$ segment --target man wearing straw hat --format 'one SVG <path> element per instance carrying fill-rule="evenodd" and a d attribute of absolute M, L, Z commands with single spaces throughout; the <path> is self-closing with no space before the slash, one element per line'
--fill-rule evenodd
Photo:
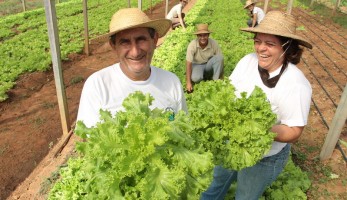
<path fill-rule="evenodd" d="M 182 10 L 188 4 L 188 0 L 180 0 L 180 2 L 172 8 L 169 12 L 166 17 L 166 19 L 168 19 L 172 21 L 172 29 L 174 29 L 178 27 L 178 26 L 182 26 L 183 29 L 186 30 L 186 25 L 184 20 L 185 14 Z"/>
<path fill-rule="evenodd" d="M 254 34 L 254 45 L 255 53 L 248 54 L 240 60 L 229 78 L 231 82 L 235 87 L 238 95 L 243 92 L 250 94 L 256 86 L 261 88 L 265 93 L 273 111 L 277 116 L 277 122 L 271 127 L 271 131 L 276 134 L 271 148 L 267 154 L 253 166 L 237 171 L 230 169 L 225 169 L 220 166 L 216 166 L 214 170 L 214 179 L 208 190 L 203 193 L 202 199 L 223 199 L 227 192 L 232 182 L 237 181 L 236 195 L 234 199 L 256 200 L 260 198 L 265 190 L 278 176 L 282 171 L 286 164 L 290 153 L 290 143 L 296 142 L 299 138 L 308 120 L 312 91 L 310 83 L 302 72 L 296 65 L 300 61 L 303 51 L 303 47 L 312 48 L 312 45 L 305 39 L 296 34 L 296 22 L 294 16 L 278 11 L 270 11 L 259 25 L 253 28 L 243 28 L 242 31 L 249 32 Z"/>
<path fill-rule="evenodd" d="M 260 8 L 255 6 L 256 2 L 255 0 L 247 0 L 245 4 L 244 9 L 248 9 L 250 11 L 249 16 L 250 14 L 251 19 L 248 20 L 247 23 L 249 27 L 254 27 L 258 25 L 263 19 L 265 15 L 264 11 Z"/>
<path fill-rule="evenodd" d="M 82 91 L 77 119 L 79 121 L 83 121 L 87 127 L 94 126 L 99 120 L 99 113 L 100 109 L 107 110 L 113 114 L 122 109 L 122 102 L 129 94 L 138 91 L 152 95 L 154 99 L 152 107 L 164 109 L 168 109 L 175 112 L 182 110 L 186 111 L 186 101 L 181 83 L 177 76 L 172 73 L 150 65 L 159 36 L 160 37 L 164 36 L 171 26 L 171 21 L 166 19 L 160 19 L 152 20 L 143 12 L 137 8 L 125 8 L 117 11 L 112 17 L 109 27 L 110 28 L 109 35 L 110 37 L 109 42 L 115 53 L 115 57 L 119 58 L 119 63 L 114 64 L 92 74 L 86 81 Z"/>
<path fill-rule="evenodd" d="M 223 76 L 223 57 L 221 49 L 217 42 L 213 39 L 209 38 L 210 33 L 212 33 L 208 28 L 208 24 L 197 24 L 197 30 L 194 34 L 198 37 L 189 43 L 187 50 L 186 57 L 186 88 L 188 92 L 193 92 L 193 83 L 197 83 L 205 79 L 211 79 L 206 76 L 211 76 L 208 74 L 212 74 L 212 79 L 217 80 Z"/>

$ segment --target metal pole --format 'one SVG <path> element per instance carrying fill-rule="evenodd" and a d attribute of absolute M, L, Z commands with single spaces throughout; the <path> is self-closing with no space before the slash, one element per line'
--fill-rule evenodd
<path fill-rule="evenodd" d="M 265 0 L 264 7 L 264 12 L 266 15 L 268 7 L 268 1 L 270 0 Z"/>
<path fill-rule="evenodd" d="M 150 9 L 151 15 L 153 13 L 152 6 L 152 0 L 150 0 Z"/>
<path fill-rule="evenodd" d="M 50 49 L 52 58 L 53 69 L 55 81 L 57 95 L 62 127 L 64 136 L 69 133 L 70 124 L 69 115 L 66 97 L 63 79 L 61 67 L 61 57 L 60 52 L 59 37 L 57 25 L 57 20 L 55 6 L 55 0 L 44 0 L 45 6 L 46 19 L 48 28 L 48 33 L 50 45 Z"/>
<path fill-rule="evenodd" d="M 88 11 L 87 0 L 83 0 L 83 8 L 84 24 L 84 50 L 86 55 L 90 55 L 89 48 L 89 39 L 88 22 Z"/>
<path fill-rule="evenodd" d="M 142 9 L 142 0 L 138 0 L 138 7 L 141 11 Z"/>
<path fill-rule="evenodd" d="M 336 3 L 334 7 L 332 12 L 332 16 L 335 16 L 336 12 L 336 11 L 338 8 L 340 4 L 341 0 L 336 0 Z"/>
<path fill-rule="evenodd" d="M 165 13 L 165 18 L 167 16 L 168 12 L 169 3 L 168 0 L 166 0 Z"/>
<path fill-rule="evenodd" d="M 293 2 L 293 0 L 288 0 L 287 11 L 288 14 L 291 14 Z"/>
<path fill-rule="evenodd" d="M 22 1 L 22 4 L 23 12 L 27 11 L 26 10 L 26 4 L 25 0 L 20 0 Z"/>

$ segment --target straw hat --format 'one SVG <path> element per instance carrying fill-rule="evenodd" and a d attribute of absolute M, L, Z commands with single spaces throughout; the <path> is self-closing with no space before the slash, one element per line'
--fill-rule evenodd
<path fill-rule="evenodd" d="M 158 33 L 160 37 L 164 36 L 169 29 L 171 25 L 171 20 L 165 19 L 160 19 L 152 20 L 143 12 L 140 9 L 136 8 L 124 8 L 126 9 L 121 9 L 116 12 L 112 17 L 111 21 L 109 25 L 109 36 L 113 35 L 121 31 L 128 29 L 142 27 L 146 27 L 155 29 Z"/>
<path fill-rule="evenodd" d="M 212 33 L 208 28 L 208 24 L 199 24 L 195 27 L 197 27 L 197 30 L 194 34 L 198 35 L 197 34 Z"/>
<path fill-rule="evenodd" d="M 241 28 L 242 31 L 254 33 L 262 33 L 280 36 L 291 38 L 298 41 L 300 45 L 302 45 L 308 48 L 312 49 L 312 45 L 305 39 L 301 37 L 296 34 L 296 21 L 293 15 L 288 14 L 280 11 L 269 11 L 265 16 L 261 23 L 255 27 L 251 28 L 252 27 L 246 28 Z"/>
<path fill-rule="evenodd" d="M 249 6 L 256 3 L 256 1 L 248 0 L 247 0 L 245 4 L 244 9 L 245 9 Z"/>

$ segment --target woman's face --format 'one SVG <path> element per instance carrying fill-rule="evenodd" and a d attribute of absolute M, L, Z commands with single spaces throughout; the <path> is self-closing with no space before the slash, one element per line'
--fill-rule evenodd
<path fill-rule="evenodd" d="M 267 72 L 271 72 L 277 69 L 283 64 L 284 60 L 284 53 L 280 39 L 276 36 L 268 34 L 261 33 L 257 33 L 255 37 L 254 38 L 254 47 L 257 55 L 258 61 L 259 66 L 265 69 L 269 71 Z"/>

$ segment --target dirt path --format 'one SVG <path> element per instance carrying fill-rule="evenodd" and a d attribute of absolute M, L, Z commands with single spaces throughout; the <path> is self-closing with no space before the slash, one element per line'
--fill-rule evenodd
<path fill-rule="evenodd" d="M 68 144 L 58 156 L 54 157 L 64 140 L 62 134 L 54 81 L 52 72 L 26 74 L 19 79 L 18 85 L 10 92 L 10 99 L 0 104 L 0 199 L 44 199 L 40 193 L 41 185 L 56 170 L 58 166 L 64 163 L 67 156 L 73 152 L 73 145 L 77 138 L 73 135 Z M 346 186 L 343 180 L 347 180 L 346 165 L 340 152 L 335 150 L 332 158 L 322 163 L 317 159 L 330 123 L 340 99 L 344 87 L 347 81 L 347 38 L 347 31 L 339 27 L 328 20 L 312 16 L 309 11 L 293 8 L 293 14 L 299 18 L 299 25 L 305 26 L 305 31 L 299 32 L 313 43 L 313 49 L 304 52 L 303 60 L 298 66 L 303 70 L 313 87 L 312 111 L 305 131 L 299 142 L 294 145 L 293 153 L 304 158 L 297 160 L 301 167 L 308 171 L 312 171 L 313 185 L 308 195 L 310 199 L 319 199 L 322 190 L 326 190 L 333 194 L 330 199 L 347 196 Z M 92 73 L 117 61 L 109 47 L 105 42 L 98 42 L 91 45 L 92 56 L 78 55 L 72 55 L 69 61 L 63 63 L 63 71 L 69 108 L 71 123 L 75 121 L 81 90 L 83 86 L 83 81 L 79 82 L 81 78 L 85 79 Z M 164 17 L 165 4 L 153 9 L 151 16 L 153 18 Z M 339 175 L 340 179 L 323 181 L 326 168 L 330 172 Z M 347 132 L 345 128 L 341 135 L 341 139 L 347 141 Z M 185 10 L 189 10 L 196 0 L 191 0 Z M 170 1 L 170 8 L 179 0 Z"/>

